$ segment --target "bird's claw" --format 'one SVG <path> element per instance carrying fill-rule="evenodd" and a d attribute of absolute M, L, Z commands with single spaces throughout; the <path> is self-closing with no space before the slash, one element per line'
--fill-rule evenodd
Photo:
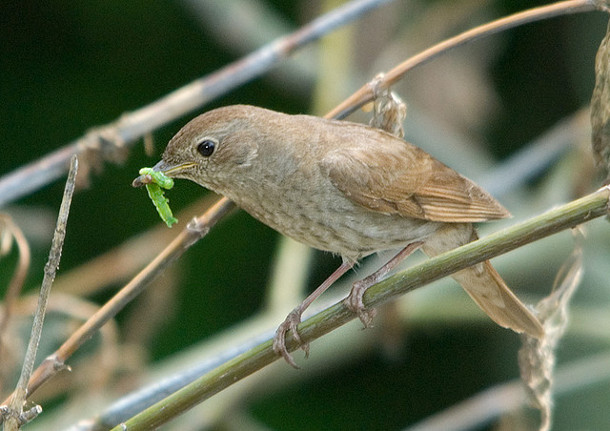
<path fill-rule="evenodd" d="M 350 294 L 344 301 L 344 303 L 352 312 L 356 313 L 364 326 L 364 328 L 368 328 L 372 326 L 372 322 L 376 314 L 376 310 L 371 308 L 371 309 L 365 307 L 363 301 L 363 296 L 369 286 L 359 281 L 353 284 Z"/>
<path fill-rule="evenodd" d="M 309 343 L 304 343 L 301 338 L 298 332 L 297 327 L 301 320 L 302 310 L 298 307 L 289 313 L 285 320 L 278 326 L 273 341 L 273 349 L 275 353 L 283 357 L 285 361 L 293 367 L 298 369 L 301 368 L 297 365 L 292 356 L 288 351 L 286 345 L 286 335 L 288 331 L 292 331 L 294 340 L 298 343 L 301 349 L 305 352 L 305 356 L 309 357 Z"/>

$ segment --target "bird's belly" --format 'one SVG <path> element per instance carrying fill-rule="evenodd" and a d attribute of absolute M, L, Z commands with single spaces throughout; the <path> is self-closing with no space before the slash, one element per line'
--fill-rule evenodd
<path fill-rule="evenodd" d="M 385 214 L 369 210 L 348 200 L 331 196 L 326 199 L 317 196 L 315 201 L 308 201 L 302 195 L 297 199 L 290 199 L 286 196 L 276 199 L 264 199 L 256 201 L 236 202 L 254 217 L 279 232 L 298 241 L 314 248 L 331 252 L 353 261 L 374 252 L 401 247 L 415 241 L 424 240 L 438 229 L 442 224 L 424 220 L 402 217 L 395 214 Z"/>

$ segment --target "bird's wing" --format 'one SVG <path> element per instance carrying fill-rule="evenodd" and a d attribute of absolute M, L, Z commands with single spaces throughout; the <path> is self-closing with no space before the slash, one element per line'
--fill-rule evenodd
<path fill-rule="evenodd" d="M 370 210 L 439 222 L 474 222 L 509 217 L 509 212 L 490 195 L 474 183 L 420 149 L 406 142 L 385 134 L 370 133 L 366 138 L 366 145 L 355 145 L 341 146 L 329 152 L 321 161 L 321 169 L 329 177 L 332 184 L 344 193 L 346 197 Z"/>

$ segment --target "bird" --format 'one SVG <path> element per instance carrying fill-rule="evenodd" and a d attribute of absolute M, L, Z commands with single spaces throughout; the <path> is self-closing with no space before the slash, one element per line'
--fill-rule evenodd
<path fill-rule="evenodd" d="M 335 272 L 287 316 L 275 333 L 273 349 L 290 364 L 297 367 L 284 342 L 288 330 L 308 354 L 308 345 L 299 338 L 297 326 L 305 309 L 340 277 L 364 257 L 385 250 L 401 249 L 399 253 L 371 275 L 355 283 L 344 303 L 358 315 L 366 327 L 370 325 L 375 312 L 364 307 L 362 296 L 368 287 L 380 280 L 408 255 L 419 248 L 430 257 L 478 239 L 473 223 L 509 217 L 510 213 L 485 190 L 418 147 L 382 130 L 363 124 L 305 115 L 291 115 L 249 105 L 232 105 L 218 108 L 199 115 L 183 126 L 169 142 L 160 161 L 152 169 L 172 178 L 189 180 L 230 199 L 256 219 L 282 234 L 311 247 L 339 255 L 343 262 Z M 482 310 L 499 325 L 538 338 L 545 336 L 543 326 L 531 310 L 516 297 L 488 260 L 451 275 Z"/>

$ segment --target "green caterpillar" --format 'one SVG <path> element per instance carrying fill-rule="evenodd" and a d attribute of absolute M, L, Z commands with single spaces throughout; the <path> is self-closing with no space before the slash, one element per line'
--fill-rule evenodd
<path fill-rule="evenodd" d="M 161 172 L 155 171 L 151 168 L 143 168 L 138 172 L 142 176 L 147 176 L 151 178 L 150 182 L 145 183 L 146 188 L 149 196 L 157 210 L 162 220 L 171 228 L 173 224 L 178 221 L 173 215 L 169 205 L 168 200 L 164 195 L 164 189 L 170 190 L 174 184 L 173 180 Z"/>

